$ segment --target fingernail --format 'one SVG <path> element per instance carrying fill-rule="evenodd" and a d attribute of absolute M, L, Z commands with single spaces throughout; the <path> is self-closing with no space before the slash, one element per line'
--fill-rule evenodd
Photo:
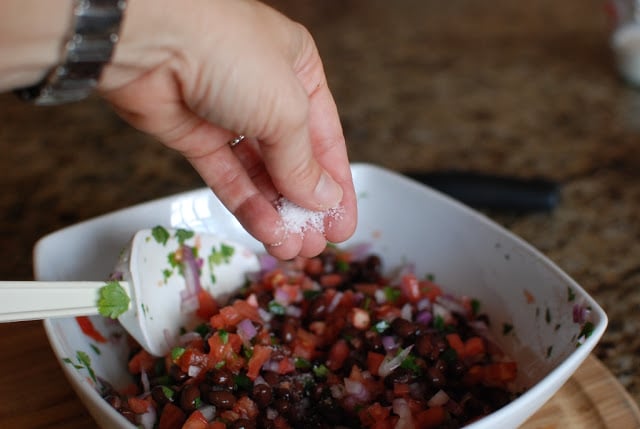
<path fill-rule="evenodd" d="M 314 191 L 314 195 L 317 202 L 320 206 L 319 209 L 326 209 L 336 207 L 342 199 L 343 192 L 341 187 L 329 176 L 327 172 L 323 172 L 320 177 L 320 179 Z"/>

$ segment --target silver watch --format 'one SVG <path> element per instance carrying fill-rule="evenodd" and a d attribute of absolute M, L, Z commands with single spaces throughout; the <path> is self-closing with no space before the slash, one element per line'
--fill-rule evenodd
<path fill-rule="evenodd" d="M 63 49 L 64 62 L 51 69 L 42 81 L 33 86 L 16 90 L 16 94 L 22 99 L 38 105 L 54 105 L 81 100 L 87 97 L 95 88 L 104 65 L 110 61 L 115 46 L 118 40 L 120 27 L 126 6 L 126 0 L 75 0 L 73 13 L 74 17 L 70 35 Z"/>

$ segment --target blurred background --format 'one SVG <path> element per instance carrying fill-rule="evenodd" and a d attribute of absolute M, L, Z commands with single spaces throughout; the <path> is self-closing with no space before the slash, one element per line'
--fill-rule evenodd
<path fill-rule="evenodd" d="M 633 397 L 640 402 L 640 317 L 640 92 L 619 78 L 610 45 L 611 19 L 606 2 L 597 0 L 539 0 L 534 2 L 450 0 L 445 2 L 434 0 L 271 0 L 266 2 L 307 26 L 316 40 L 339 108 L 352 162 L 369 162 L 396 170 L 444 171 L 457 170 L 527 179 L 544 178 L 560 184 L 561 203 L 550 212 L 528 213 L 482 210 L 490 217 L 540 249 L 602 303 L 610 318 L 610 327 L 595 352 Z M 202 181 L 181 157 L 126 125 L 98 98 L 60 107 L 38 108 L 18 102 L 11 94 L 0 95 L 0 171 L 3 189 L 0 195 L 0 279 L 32 279 L 31 249 L 38 238 L 61 227 L 133 204 L 202 186 Z M 60 371 L 53 376 L 64 382 Z"/>

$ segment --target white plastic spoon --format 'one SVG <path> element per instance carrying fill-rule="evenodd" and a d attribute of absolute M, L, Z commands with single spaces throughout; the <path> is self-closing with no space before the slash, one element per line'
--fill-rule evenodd
<path fill-rule="evenodd" d="M 115 282 L 67 281 L 44 282 L 28 281 L 0 282 L 0 322 L 40 319 L 63 316 L 77 316 L 101 314 L 118 319 L 124 328 L 151 354 L 161 356 L 169 351 L 172 340 L 177 338 L 181 329 L 187 327 L 195 319 L 195 311 L 198 307 L 198 288 L 204 289 L 217 299 L 223 300 L 245 283 L 247 273 L 256 272 L 260 269 L 259 260 L 254 253 L 242 245 L 224 240 L 214 235 L 183 230 L 158 227 L 138 231 L 122 253 L 113 274 L 123 280 Z"/>

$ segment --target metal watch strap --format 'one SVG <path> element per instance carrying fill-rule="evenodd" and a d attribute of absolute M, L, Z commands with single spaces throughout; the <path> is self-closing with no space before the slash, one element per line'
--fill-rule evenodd
<path fill-rule="evenodd" d="M 40 83 L 33 86 L 16 90 L 16 94 L 22 99 L 38 105 L 53 105 L 76 101 L 86 98 L 95 88 L 104 65 L 110 61 L 115 45 L 118 41 L 120 25 L 126 8 L 126 0 L 74 0 L 72 33 L 64 46 L 64 62 L 53 68 Z"/>

